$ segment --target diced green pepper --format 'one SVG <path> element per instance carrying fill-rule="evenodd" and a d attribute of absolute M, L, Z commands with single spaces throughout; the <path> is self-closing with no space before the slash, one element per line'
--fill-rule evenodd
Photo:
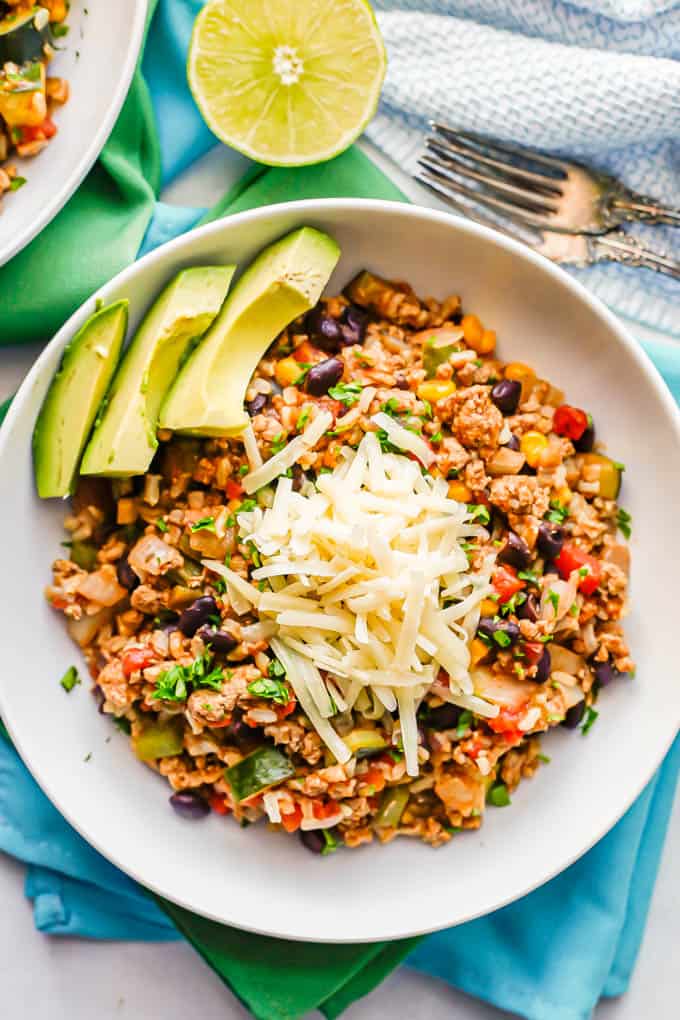
<path fill-rule="evenodd" d="M 402 785 L 386 789 L 383 795 L 380 808 L 375 820 L 376 825 L 383 827 L 397 828 L 409 798 L 410 792 L 408 785 Z"/>
<path fill-rule="evenodd" d="M 352 754 L 356 756 L 362 756 L 361 753 L 373 752 L 385 749 L 388 745 L 386 740 L 379 731 L 371 729 L 355 729 L 348 734 L 344 739 Z"/>
<path fill-rule="evenodd" d="M 74 541 L 71 546 L 70 551 L 70 560 L 83 569 L 90 571 L 94 569 L 96 563 L 97 549 L 95 545 L 87 542 Z"/>
<path fill-rule="evenodd" d="M 242 802 L 295 775 L 295 768 L 287 757 L 274 747 L 267 746 L 258 749 L 225 771 L 225 777 L 231 788 L 236 800 Z"/>
<path fill-rule="evenodd" d="M 181 720 L 173 719 L 169 721 L 148 723 L 134 741 L 134 750 L 137 757 L 144 762 L 178 754 L 183 750 L 183 729 Z"/>

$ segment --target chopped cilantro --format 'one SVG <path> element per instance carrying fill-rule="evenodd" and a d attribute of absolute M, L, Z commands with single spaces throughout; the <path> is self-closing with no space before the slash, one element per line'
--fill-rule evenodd
<path fill-rule="evenodd" d="M 290 699 L 290 693 L 287 685 L 284 681 L 270 677 L 262 677 L 259 679 L 255 680 L 248 684 L 248 691 L 254 696 L 271 700 L 275 703 L 281 705 L 287 705 Z"/>
<path fill-rule="evenodd" d="M 283 432 L 279 432 L 271 441 L 271 453 L 273 455 L 279 452 L 286 446 L 287 440 L 287 434 Z"/>
<path fill-rule="evenodd" d="M 213 657 L 211 652 L 206 652 L 187 666 L 176 664 L 166 671 L 160 674 L 156 682 L 156 688 L 153 695 L 154 699 L 170 701 L 184 701 L 194 689 L 207 688 L 220 691 L 225 676 L 220 668 L 210 669 Z"/>
<path fill-rule="evenodd" d="M 509 806 L 512 802 L 506 784 L 502 782 L 495 782 L 488 790 L 486 798 L 487 803 L 497 807 Z"/>
<path fill-rule="evenodd" d="M 11 180 L 9 190 L 12 192 L 17 191 L 27 183 L 27 179 L 22 176 L 16 176 Z"/>
<path fill-rule="evenodd" d="M 469 512 L 471 522 L 478 522 L 484 525 L 490 524 L 490 514 L 489 510 L 486 506 L 477 504 L 468 504 L 468 514 Z"/>
<path fill-rule="evenodd" d="M 168 526 L 166 521 L 162 518 L 158 518 L 156 522 L 156 527 L 157 525 L 158 530 L 164 533 L 168 531 Z"/>
<path fill-rule="evenodd" d="M 82 682 L 77 670 L 75 666 L 70 666 L 62 677 L 60 683 L 64 690 L 69 693 L 78 685 Z"/>
<path fill-rule="evenodd" d="M 592 727 L 600 714 L 593 708 L 589 706 L 586 711 L 586 715 L 581 729 L 582 734 L 586 735 Z"/>
<path fill-rule="evenodd" d="M 568 507 L 557 500 L 550 500 L 550 512 L 548 513 L 546 518 L 549 522 L 561 525 L 569 515 L 569 511 Z"/>
<path fill-rule="evenodd" d="M 348 408 L 354 405 L 359 399 L 363 388 L 363 384 L 357 381 L 346 383 L 341 383 L 328 389 L 329 396 L 342 403 Z M 298 428 L 300 423 L 298 422 Z"/>
<path fill-rule="evenodd" d="M 190 529 L 193 533 L 202 530 L 206 530 L 214 532 L 216 531 L 214 517 L 210 516 L 205 517 L 192 524 Z"/>
<path fill-rule="evenodd" d="M 617 514 L 617 526 L 627 540 L 629 540 L 631 536 L 632 530 L 631 526 L 632 522 L 632 516 L 623 508 L 619 506 Z"/>
<path fill-rule="evenodd" d="M 468 710 L 464 710 L 460 715 L 456 731 L 456 736 L 458 740 L 462 739 L 469 728 L 473 718 L 472 712 Z"/>

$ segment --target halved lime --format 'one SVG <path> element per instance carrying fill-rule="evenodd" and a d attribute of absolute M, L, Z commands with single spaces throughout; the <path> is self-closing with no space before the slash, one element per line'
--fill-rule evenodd
<path fill-rule="evenodd" d="M 385 49 L 372 10 L 365 0 L 210 0 L 197 16 L 190 47 L 187 68 L 190 88 L 208 126 L 221 140 L 257 161 L 270 165 L 301 165 L 325 161 L 346 149 L 371 119 L 377 105 L 386 67 Z"/>

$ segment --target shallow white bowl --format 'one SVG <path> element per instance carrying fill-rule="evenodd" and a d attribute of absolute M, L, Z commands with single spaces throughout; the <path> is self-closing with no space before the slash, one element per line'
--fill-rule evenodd
<path fill-rule="evenodd" d="M 182 267 L 200 263 L 246 261 L 266 244 L 296 226 L 309 223 L 335 235 L 344 253 L 328 290 L 337 291 L 362 267 L 409 281 L 420 294 L 461 293 L 466 306 L 499 332 L 501 357 L 526 361 L 566 391 L 570 400 L 591 410 L 612 455 L 627 465 L 621 501 L 633 513 L 634 607 L 627 628 L 639 666 L 635 680 L 624 680 L 600 695 L 600 719 L 587 737 L 561 729 L 544 740 L 553 762 L 520 787 L 509 810 L 490 809 L 480 832 L 465 834 L 437 852 L 407 839 L 317 859 L 292 838 L 268 833 L 259 826 L 244 830 L 216 815 L 198 823 L 181 820 L 168 806 L 168 785 L 134 758 L 124 737 L 96 711 L 86 682 L 67 696 L 57 682 L 67 667 L 80 659 L 59 617 L 44 603 L 42 591 L 62 537 L 63 504 L 36 499 L 29 446 L 34 419 L 65 344 L 94 308 L 94 296 L 68 322 L 38 360 L 16 398 L 0 437 L 6 596 L 0 621 L 3 668 L 0 672 L 0 711 L 28 767 L 52 801 L 85 838 L 119 867 L 151 889 L 192 910 L 225 923 L 273 935 L 304 940 L 365 941 L 413 935 L 466 921 L 523 895 L 573 862 L 617 821 L 650 778 L 675 735 L 680 717 L 680 688 L 676 666 L 677 508 L 680 504 L 680 414 L 654 368 L 607 310 L 558 268 L 499 234 L 441 213 L 382 201 L 331 200 L 294 203 L 246 213 L 209 225 L 168 244 L 126 270 L 95 296 L 103 299 L 130 298 L 133 327 L 161 287 Z"/>
<path fill-rule="evenodd" d="M 60 48 L 49 67 L 49 75 L 67 78 L 70 86 L 70 98 L 64 106 L 55 108 L 54 120 L 58 127 L 58 133 L 43 152 L 33 159 L 9 159 L 28 182 L 20 191 L 3 197 L 0 219 L 0 266 L 20 251 L 53 219 L 81 182 L 95 161 L 109 136 L 128 91 L 142 43 L 147 3 L 143 0 L 117 0 L 113 3 L 74 0 L 68 20 L 69 34 L 56 42 Z"/>

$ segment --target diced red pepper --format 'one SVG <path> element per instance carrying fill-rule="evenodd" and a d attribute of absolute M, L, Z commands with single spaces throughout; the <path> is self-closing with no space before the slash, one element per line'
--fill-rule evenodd
<path fill-rule="evenodd" d="M 525 582 L 517 577 L 517 571 L 512 567 L 504 564 L 497 566 L 492 578 L 492 585 L 498 596 L 499 604 L 503 605 L 511 599 L 514 595 L 525 587 Z"/>
<path fill-rule="evenodd" d="M 572 440 L 578 441 L 582 437 L 588 426 L 589 421 L 587 413 L 581 409 L 568 405 L 562 405 L 555 410 L 553 421 L 553 430 L 557 435 L 564 436 Z"/>
<path fill-rule="evenodd" d="M 230 478 L 227 480 L 226 487 L 226 494 L 229 500 L 238 499 L 244 494 L 244 489 L 241 482 Z"/>
<path fill-rule="evenodd" d="M 567 580 L 573 571 L 584 571 L 578 582 L 578 590 L 587 596 L 593 594 L 601 582 L 602 573 L 600 561 L 595 557 L 589 554 L 573 543 L 565 542 L 559 555 L 554 561 L 562 579 Z"/>
<path fill-rule="evenodd" d="M 216 794 L 209 798 L 209 803 L 212 811 L 220 815 L 225 815 L 229 814 L 231 810 L 227 803 L 226 798 L 220 795 Z"/>
<path fill-rule="evenodd" d="M 298 830 L 303 818 L 303 814 L 299 805 L 296 805 L 294 812 L 286 813 L 281 812 L 281 823 L 283 827 L 287 832 L 292 833 Z"/>
<path fill-rule="evenodd" d="M 338 814 L 339 810 L 339 805 L 333 801 L 324 802 L 318 800 L 313 802 L 313 814 L 316 819 L 321 821 L 334 816 Z"/>
<path fill-rule="evenodd" d="M 125 652 L 122 658 L 122 666 L 123 672 L 126 677 L 130 677 L 134 672 L 140 671 L 151 665 L 158 660 L 156 654 L 152 649 L 146 647 L 132 648 Z"/>

